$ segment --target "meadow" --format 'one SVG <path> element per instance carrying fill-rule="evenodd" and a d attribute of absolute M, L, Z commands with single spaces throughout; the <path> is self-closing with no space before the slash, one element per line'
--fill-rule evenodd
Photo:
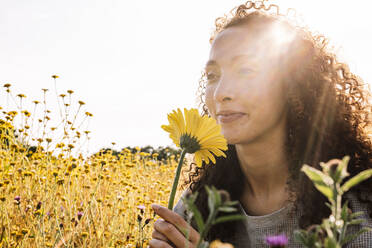
<path fill-rule="evenodd" d="M 109 148 L 104 148 L 94 153 L 89 153 L 87 148 L 90 138 L 89 123 L 94 114 L 85 110 L 85 102 L 75 99 L 73 90 L 69 90 L 65 93 L 59 93 L 55 87 L 55 108 L 51 110 L 48 106 L 51 93 L 48 89 L 42 89 L 42 100 L 31 100 L 31 105 L 26 103 L 27 96 L 21 93 L 13 95 L 10 84 L 4 84 L 0 96 L 0 100 L 5 100 L 0 107 L 0 247 L 114 247 L 139 248 L 148 247 L 154 223 L 158 218 L 151 209 L 151 204 L 156 203 L 167 207 L 176 168 L 182 168 L 180 182 L 184 181 L 191 167 L 183 165 L 182 161 L 190 165 L 191 157 L 197 164 L 204 160 L 213 162 L 215 158 L 207 149 L 211 149 L 216 156 L 224 154 L 218 149 L 227 150 L 226 143 L 213 119 L 206 116 L 199 116 L 197 109 L 185 110 L 185 119 L 180 109 L 168 114 L 169 126 L 164 125 L 158 128 L 170 133 L 172 141 L 182 148 L 182 152 L 171 147 L 126 147 L 119 150 L 114 149 L 115 143 Z M 329 170 L 335 164 L 335 160 L 322 164 L 322 171 L 304 165 L 302 170 L 313 182 L 320 192 L 326 196 L 331 204 L 327 205 L 333 211 L 328 219 L 324 219 L 322 224 L 308 230 L 295 230 L 295 237 L 307 247 L 339 247 L 358 236 L 346 234 L 346 227 L 361 222 L 357 218 L 360 213 L 351 213 L 346 204 L 341 207 L 341 195 L 360 182 L 372 176 L 372 169 L 364 170 L 341 185 L 344 179 L 349 175 L 346 170 L 349 157 L 345 156 L 342 161 L 338 160 L 336 169 Z M 211 243 L 201 242 L 212 224 L 240 219 L 244 216 L 231 215 L 216 218 L 218 212 L 232 212 L 236 209 L 231 207 L 237 202 L 221 201 L 221 192 L 207 188 L 208 194 L 209 215 L 205 225 L 196 209 L 192 207 L 193 195 L 186 203 L 193 213 L 195 218 L 199 218 L 198 232 L 202 235 L 197 247 L 230 248 L 233 245 L 215 240 Z M 275 243 L 281 236 L 266 236 L 266 243 L 273 247 L 284 247 L 288 241 L 285 236 L 285 244 L 279 246 Z M 182 182 L 176 191 L 175 203 L 179 198 L 184 188 Z M 367 228 L 362 228 L 357 235 L 371 230 Z M 183 157 L 186 153 L 193 154 L 184 161 Z M 55 86 L 58 76 L 53 75 Z M 338 242 L 340 246 L 332 246 Z M 185 133 L 190 128 L 191 133 Z"/>
<path fill-rule="evenodd" d="M 167 155 L 159 159 L 157 151 L 145 152 L 139 147 L 132 149 L 125 148 L 117 152 L 110 149 L 104 149 L 92 155 L 83 155 L 84 146 L 89 140 L 90 131 L 86 130 L 84 123 L 94 115 L 82 110 L 85 103 L 81 101 L 72 101 L 72 89 L 64 94 L 56 93 L 59 110 L 49 110 L 46 102 L 47 89 L 42 90 L 44 101 L 33 101 L 33 111 L 24 110 L 25 94 L 13 95 L 10 84 L 4 84 L 3 88 L 6 98 L 13 100 L 14 110 L 9 102 L 4 106 L 0 106 L 2 112 L 0 118 L 0 200 L 1 212 L 0 247 L 146 247 L 151 235 L 153 222 L 155 217 L 150 207 L 151 203 L 167 204 L 178 156 L 170 153 L 167 149 L 161 151 Z M 59 112 L 59 120 L 52 123 L 50 115 L 54 112 Z M 54 81 L 59 76 L 53 75 Z"/>

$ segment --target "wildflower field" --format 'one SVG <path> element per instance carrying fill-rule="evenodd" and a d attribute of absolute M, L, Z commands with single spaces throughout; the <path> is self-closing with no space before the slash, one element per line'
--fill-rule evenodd
<path fill-rule="evenodd" d="M 13 95 L 10 84 L 4 84 L 0 96 L 7 99 L 6 106 L 1 106 L 0 125 L 0 210 L 0 247 L 146 247 L 151 235 L 154 215 L 149 204 L 156 203 L 166 205 L 168 199 L 174 173 L 177 164 L 178 154 L 172 154 L 165 149 L 165 155 L 160 159 L 157 152 L 144 152 L 141 148 L 131 149 L 125 148 L 118 152 L 108 149 L 102 150 L 92 155 L 84 155 L 82 151 L 89 140 L 90 131 L 86 129 L 86 124 L 93 115 L 83 110 L 85 102 L 73 100 L 72 90 L 62 94 L 57 93 L 58 109 L 49 110 L 47 104 L 48 94 L 52 94 L 46 89 L 42 89 L 43 101 L 33 101 L 33 111 L 27 110 L 22 107 L 26 98 L 23 94 Z M 50 115 L 55 112 L 61 119 L 52 123 Z M 54 82 L 59 76 L 53 75 Z"/>

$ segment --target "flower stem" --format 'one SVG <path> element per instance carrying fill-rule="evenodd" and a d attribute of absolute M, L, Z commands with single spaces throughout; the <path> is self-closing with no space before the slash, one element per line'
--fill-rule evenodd
<path fill-rule="evenodd" d="M 180 175 L 181 170 L 183 163 L 184 158 L 186 153 L 186 149 L 183 149 L 181 153 L 180 158 L 176 171 L 176 175 L 175 175 L 173 184 L 172 189 L 168 203 L 168 209 L 172 210 L 173 209 L 174 201 L 175 196 L 177 188 Z"/>
<path fill-rule="evenodd" d="M 201 230 L 200 237 L 199 239 L 196 247 L 199 248 L 201 247 L 201 245 L 204 241 L 204 239 L 205 237 L 212 225 L 212 221 L 214 221 L 217 215 L 218 211 L 214 210 L 210 213 L 207 219 L 205 226 L 203 230 Z"/>

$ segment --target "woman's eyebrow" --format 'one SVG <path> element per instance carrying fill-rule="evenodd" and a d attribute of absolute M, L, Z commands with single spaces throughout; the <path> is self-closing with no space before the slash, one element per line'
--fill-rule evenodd
<path fill-rule="evenodd" d="M 257 56 L 255 56 L 255 54 L 250 53 L 252 54 L 243 54 L 235 56 L 229 60 L 231 64 L 235 63 L 240 60 L 248 60 L 255 61 L 257 60 Z M 206 63 L 205 67 L 217 65 L 219 64 L 214 60 L 210 60 Z"/>
<path fill-rule="evenodd" d="M 231 61 L 232 63 L 236 63 L 234 62 L 241 60 L 256 61 L 257 59 L 257 58 L 256 54 L 252 54 L 253 53 L 249 54 L 244 54 L 238 55 L 232 58 Z"/>
<path fill-rule="evenodd" d="M 206 68 L 210 66 L 213 66 L 218 65 L 216 61 L 214 60 L 210 60 L 206 63 L 205 68 Z"/>

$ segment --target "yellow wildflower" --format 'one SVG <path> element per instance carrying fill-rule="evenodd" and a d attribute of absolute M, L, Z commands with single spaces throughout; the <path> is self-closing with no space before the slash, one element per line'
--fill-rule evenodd
<path fill-rule="evenodd" d="M 232 244 L 228 243 L 224 243 L 219 240 L 215 240 L 212 242 L 211 243 L 209 247 L 212 248 L 233 248 L 234 246 Z"/>
<path fill-rule="evenodd" d="M 162 125 L 161 127 L 166 131 L 170 133 L 170 137 L 177 146 L 185 149 L 187 153 L 195 153 L 195 161 L 198 167 L 201 167 L 203 159 L 207 163 L 211 162 L 216 163 L 214 156 L 226 156 L 222 151 L 227 149 L 227 144 L 226 140 L 221 133 L 221 128 L 214 119 L 207 116 L 200 116 L 197 109 L 189 109 L 191 110 L 184 109 L 184 116 L 180 109 L 177 109 L 177 111 L 173 110 L 173 112 L 168 115 L 169 125 Z"/>

